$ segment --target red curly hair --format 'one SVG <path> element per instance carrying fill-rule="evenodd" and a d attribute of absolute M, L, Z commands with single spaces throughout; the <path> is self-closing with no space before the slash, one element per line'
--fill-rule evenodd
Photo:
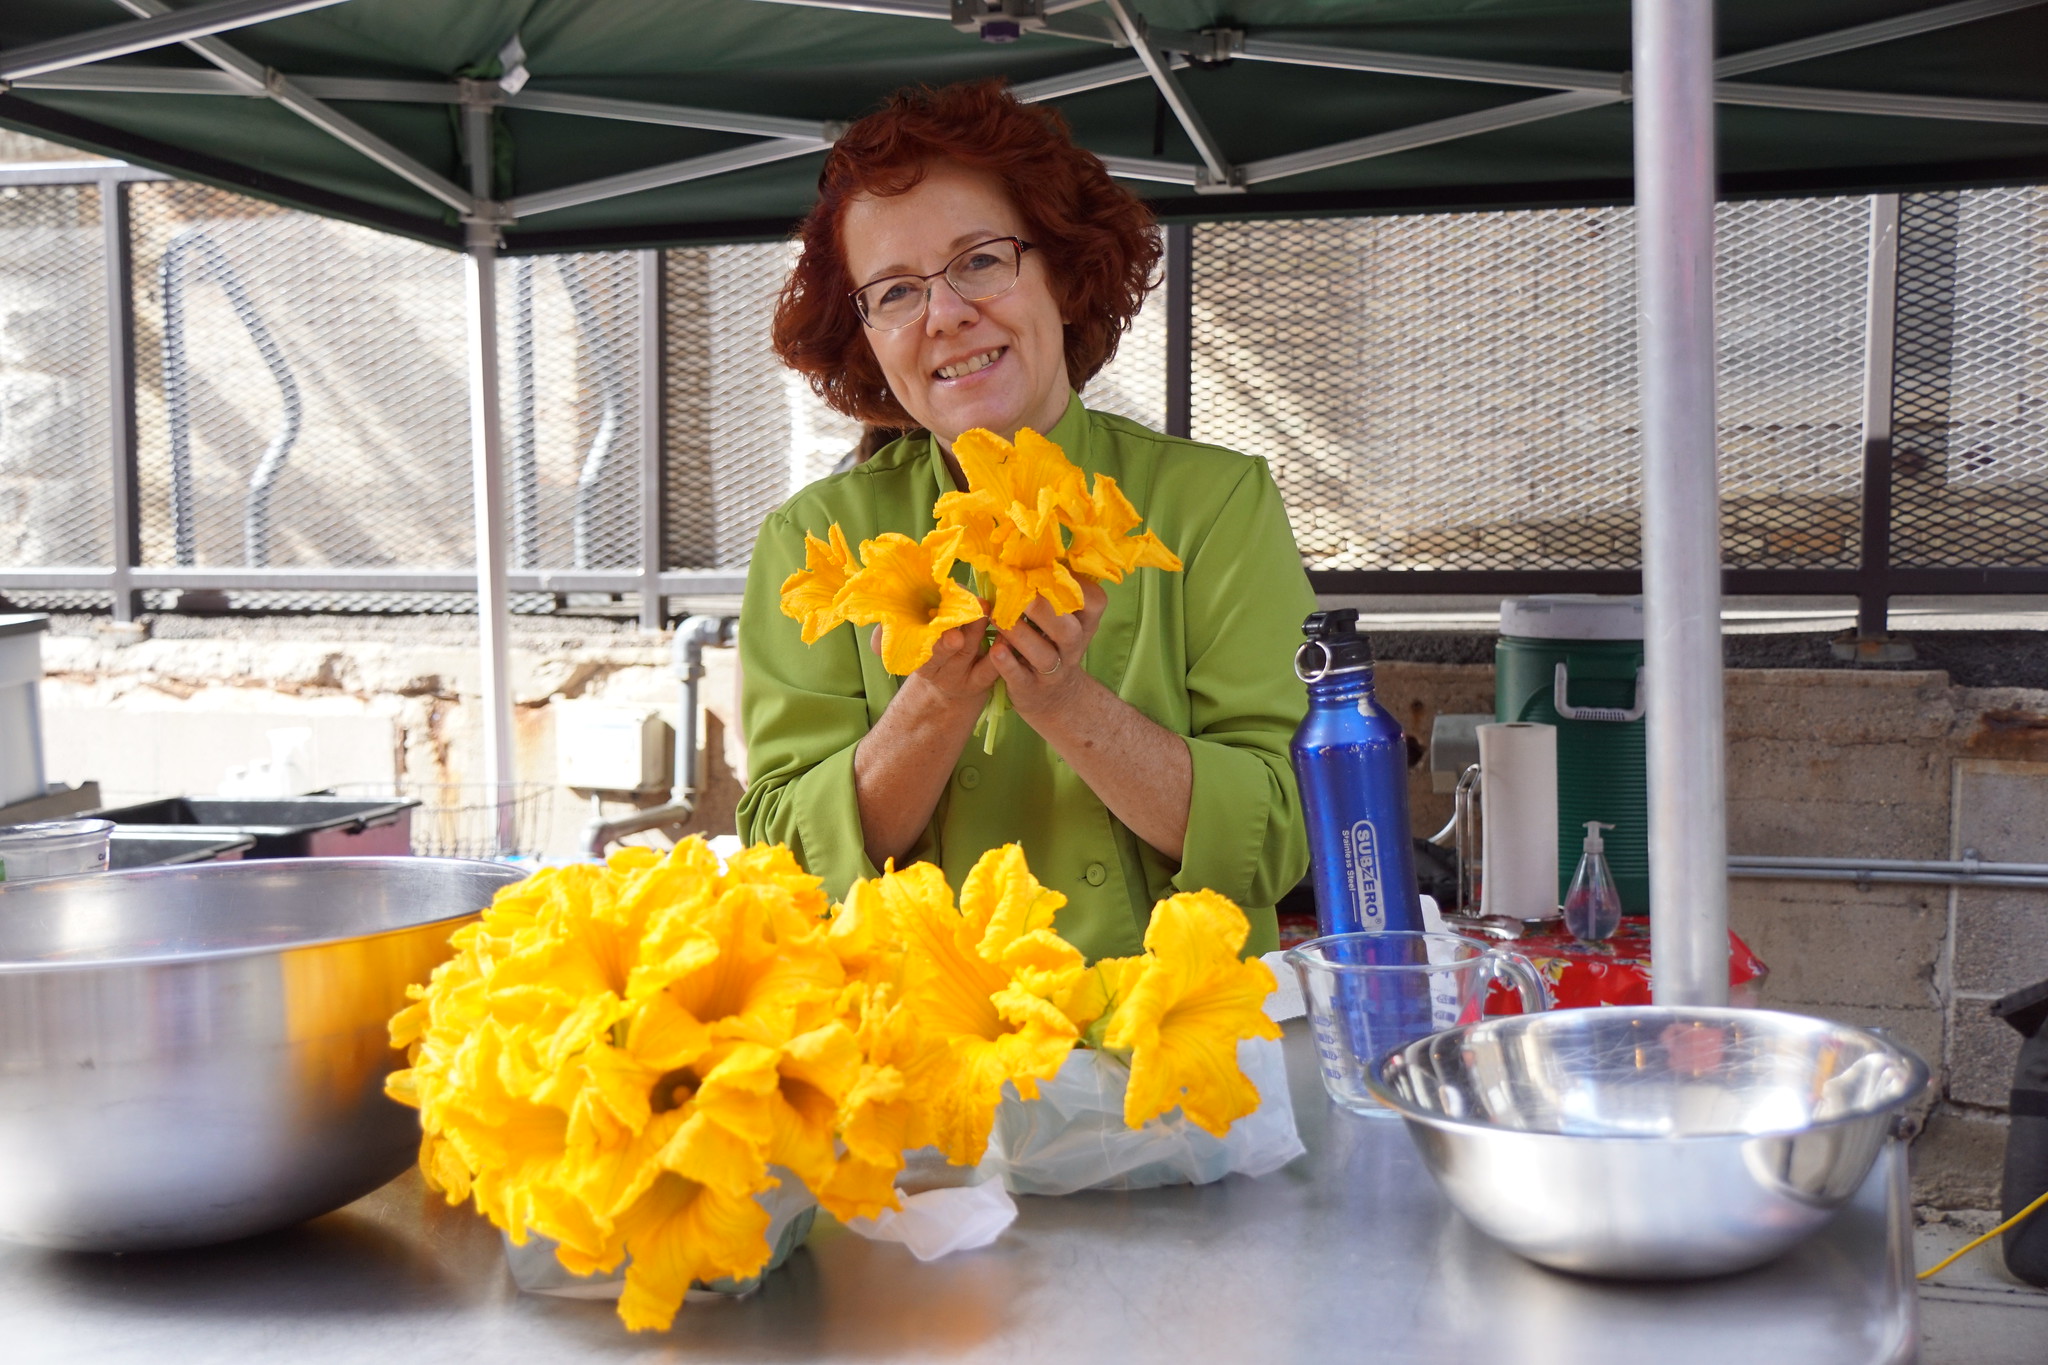
<path fill-rule="evenodd" d="M 839 229 L 847 206 L 857 195 L 894 196 L 920 184 L 930 162 L 945 160 L 992 175 L 1003 186 L 1026 224 L 1026 236 L 1044 255 L 1054 290 L 1071 322 L 1064 331 L 1064 349 L 1069 378 L 1080 389 L 1109 362 L 1152 286 L 1161 250 L 1154 216 L 1141 200 L 1113 180 L 1096 156 L 1074 145 L 1063 117 L 1052 108 L 1022 104 L 997 80 L 900 90 L 880 109 L 856 122 L 830 151 L 820 174 L 818 200 L 800 228 L 801 254 L 779 297 L 772 332 L 774 350 L 785 364 L 800 372 L 829 407 L 863 422 L 892 428 L 917 425 L 890 392 L 848 294 L 855 285 L 848 272 Z"/>

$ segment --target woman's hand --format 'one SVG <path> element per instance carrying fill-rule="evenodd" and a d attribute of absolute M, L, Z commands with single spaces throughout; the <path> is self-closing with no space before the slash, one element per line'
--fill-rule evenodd
<path fill-rule="evenodd" d="M 947 631 L 936 641 L 931 659 L 903 681 L 878 722 L 859 743 L 854 758 L 855 792 L 868 859 L 878 869 L 890 858 L 903 858 L 925 830 L 999 672 L 984 649 L 985 621 L 975 621 Z M 880 654 L 879 626 L 872 647 Z"/>
<path fill-rule="evenodd" d="M 988 655 L 1006 683 L 1015 709 L 1124 825 L 1170 860 L 1182 860 L 1192 795 L 1192 759 L 1185 739 L 1160 725 L 1096 680 L 1083 666 L 1083 655 L 1094 637 L 1107 602 L 1106 592 L 1093 580 L 1083 579 L 1083 606 L 1079 612 L 1060 616 L 1042 599 L 1031 604 L 1015 629 L 1005 633 Z"/>
<path fill-rule="evenodd" d="M 1015 627 L 1003 633 L 988 656 L 1006 683 L 1013 707 L 1028 723 L 1039 717 L 1072 701 L 1090 680 L 1081 663 L 1098 627 L 1108 599 L 1105 590 L 1094 579 L 1082 578 L 1083 605 L 1078 612 L 1061 615 L 1042 597 L 1032 601 Z"/>

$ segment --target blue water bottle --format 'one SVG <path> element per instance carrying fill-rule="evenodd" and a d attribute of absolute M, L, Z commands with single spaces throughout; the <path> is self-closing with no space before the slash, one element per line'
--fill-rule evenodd
<path fill-rule="evenodd" d="M 1374 698 L 1371 642 L 1357 631 L 1357 610 L 1346 608 L 1311 613 L 1302 624 L 1306 641 L 1295 654 L 1295 671 L 1309 689 L 1309 710 L 1292 743 L 1292 759 L 1304 805 L 1320 933 L 1328 934 L 1369 930 L 1422 930 L 1409 821 L 1406 742 L 1399 724 Z"/>

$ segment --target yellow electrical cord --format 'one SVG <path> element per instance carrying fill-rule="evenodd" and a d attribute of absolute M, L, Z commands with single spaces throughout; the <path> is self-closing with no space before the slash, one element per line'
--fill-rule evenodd
<path fill-rule="evenodd" d="M 2044 1192 L 2011 1218 L 2006 1220 L 1983 1235 L 1971 1241 L 1929 1269 L 1918 1273 L 1917 1280 L 1926 1280 L 1968 1253 L 2019 1224 L 2048 1203 L 2048 1192 Z"/>

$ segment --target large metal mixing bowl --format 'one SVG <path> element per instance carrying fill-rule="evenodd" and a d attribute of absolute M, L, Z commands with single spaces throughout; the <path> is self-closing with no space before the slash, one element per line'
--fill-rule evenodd
<path fill-rule="evenodd" d="M 1928 1069 L 1917 1057 L 1874 1033 L 1814 1018 L 1760 1010 L 1639 1007 L 1581 1009 L 1494 1019 L 1449 1030 L 1388 1053 L 1371 1068 L 1371 1093 L 1401 1114 L 1426 1163 L 1455 1207 L 1479 1228 L 1535 1262 L 1567 1271 L 1627 1278 L 1680 1278 L 1728 1273 L 1767 1262 L 1819 1229 L 1863 1183 L 1900 1110 L 1927 1085 Z"/>
<path fill-rule="evenodd" d="M 417 1153 L 418 1116 L 382 1095 L 383 1078 L 404 1056 L 390 1048 L 385 1025 L 413 984 L 448 956 L 447 935 L 521 872 L 497 863 L 400 857 L 209 863 L 0 886 L 0 1238 L 68 1250 L 137 1251 L 211 1243 L 285 1226 L 344 1205 L 400 1174 Z"/>

